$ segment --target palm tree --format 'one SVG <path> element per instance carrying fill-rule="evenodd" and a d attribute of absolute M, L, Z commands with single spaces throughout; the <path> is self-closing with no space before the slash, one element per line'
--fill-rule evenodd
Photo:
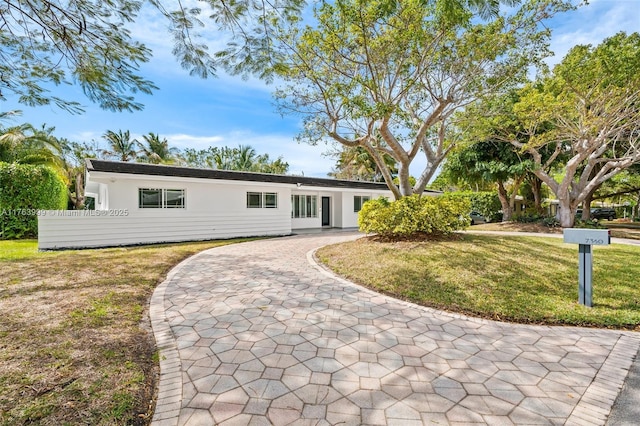
<path fill-rule="evenodd" d="M 213 147 L 213 159 L 215 164 L 215 168 L 221 170 L 239 170 L 234 168 L 236 163 L 236 150 L 225 146 L 221 148 Z"/>
<path fill-rule="evenodd" d="M 256 153 L 255 149 L 248 145 L 239 145 L 234 161 L 233 169 L 238 170 L 253 171 L 254 167 L 256 163 Z"/>
<path fill-rule="evenodd" d="M 135 148 L 139 142 L 135 139 L 131 139 L 130 134 L 128 130 L 124 132 L 120 130 L 116 133 L 110 130 L 108 130 L 103 136 L 109 144 L 110 149 L 106 150 L 103 150 L 103 154 L 108 156 L 115 157 L 121 161 L 130 161 L 136 158 L 138 153 Z"/>
<path fill-rule="evenodd" d="M 147 145 L 138 142 L 138 145 L 141 149 L 142 154 L 140 158 L 141 162 L 146 162 L 154 164 L 171 164 L 175 162 L 178 153 L 178 149 L 174 147 L 169 147 L 169 144 L 166 138 L 160 138 L 158 135 L 151 132 L 147 135 L 144 135 L 143 138 Z"/>
<path fill-rule="evenodd" d="M 377 182 L 383 180 L 382 174 L 378 166 L 369 152 L 363 146 L 356 146 L 352 147 L 345 147 L 337 154 L 338 158 L 334 167 L 334 171 L 328 174 L 331 176 L 338 179 L 372 181 Z M 386 165 L 393 173 L 397 173 L 395 162 L 392 157 L 385 154 L 383 158 Z"/>
<path fill-rule="evenodd" d="M 51 134 L 56 128 L 43 125 L 41 129 L 36 128 L 30 124 L 26 123 L 24 124 L 4 129 L 0 129 L 0 161 L 12 163 L 30 164 L 37 165 L 48 165 L 60 172 L 62 169 L 62 155 L 61 146 L 56 137 Z"/>

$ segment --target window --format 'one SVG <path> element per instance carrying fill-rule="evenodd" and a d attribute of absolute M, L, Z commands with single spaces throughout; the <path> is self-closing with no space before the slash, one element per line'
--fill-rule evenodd
<path fill-rule="evenodd" d="M 365 202 L 370 200 L 370 196 L 354 196 L 354 212 L 359 212 L 362 208 L 362 207 Z"/>
<path fill-rule="evenodd" d="M 277 208 L 277 193 L 265 193 L 264 196 L 264 204 L 265 208 Z"/>
<path fill-rule="evenodd" d="M 139 188 L 139 208 L 185 208 L 185 189 L 159 189 Z"/>
<path fill-rule="evenodd" d="M 277 208 L 277 193 L 248 192 L 247 193 L 247 208 Z"/>
<path fill-rule="evenodd" d="M 158 189 L 139 189 L 139 208 L 162 208 L 162 190 Z"/>
<path fill-rule="evenodd" d="M 163 191 L 164 197 L 164 208 L 185 208 L 184 199 L 184 190 L 167 189 Z"/>
<path fill-rule="evenodd" d="M 262 206 L 262 193 L 258 192 L 247 192 L 247 208 L 261 208 Z"/>
<path fill-rule="evenodd" d="M 292 195 L 292 218 L 313 218 L 318 217 L 317 196 L 313 195 Z"/>

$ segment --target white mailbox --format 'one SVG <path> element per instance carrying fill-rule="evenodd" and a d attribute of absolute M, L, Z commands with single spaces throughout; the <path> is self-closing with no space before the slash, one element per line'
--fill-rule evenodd
<path fill-rule="evenodd" d="M 568 228 L 564 230 L 564 243 L 570 243 L 579 244 L 578 299 L 580 304 L 588 307 L 592 307 L 592 296 L 593 292 L 592 285 L 593 266 L 592 255 L 592 245 L 609 245 L 611 241 L 610 230 L 592 229 Z"/>
<path fill-rule="evenodd" d="M 611 241 L 610 232 L 609 230 L 593 229 L 568 228 L 564 230 L 564 243 L 571 243 L 589 245 L 609 245 Z"/>

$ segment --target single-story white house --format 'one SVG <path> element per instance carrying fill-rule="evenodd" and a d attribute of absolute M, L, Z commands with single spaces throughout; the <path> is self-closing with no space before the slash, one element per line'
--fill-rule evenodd
<path fill-rule="evenodd" d="M 358 212 L 365 201 L 382 196 L 392 198 L 392 194 L 384 183 L 338 180 L 334 179 L 244 172 L 86 159 L 85 195 L 95 199 L 95 210 L 44 211 L 39 214 L 38 243 L 39 249 L 83 248 L 233 238 L 237 237 L 290 235 L 297 230 L 331 228 L 356 228 Z"/>

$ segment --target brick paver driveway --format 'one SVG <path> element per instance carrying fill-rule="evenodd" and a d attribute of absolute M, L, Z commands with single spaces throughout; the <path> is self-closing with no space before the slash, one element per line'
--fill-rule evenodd
<path fill-rule="evenodd" d="M 161 376 L 154 425 L 236 425 L 417 424 L 604 424 L 640 343 L 636 333 L 579 328 L 512 325 L 454 315 L 402 302 L 367 290 L 331 275 L 312 263 L 311 252 L 318 247 L 359 237 L 355 234 L 329 233 L 270 239 L 220 247 L 200 253 L 177 266 L 154 294 L 151 307 L 152 322 L 160 351 Z"/>

